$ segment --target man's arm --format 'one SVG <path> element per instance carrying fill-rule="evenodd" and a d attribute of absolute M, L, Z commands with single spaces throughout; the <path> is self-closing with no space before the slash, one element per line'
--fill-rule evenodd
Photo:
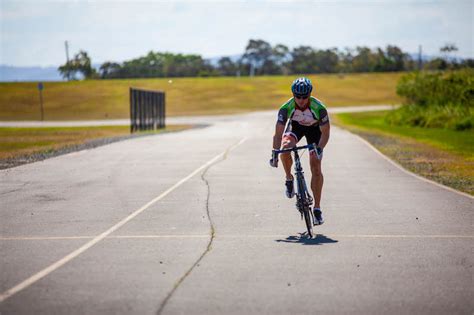
<path fill-rule="evenodd" d="M 318 145 L 320 148 L 324 148 L 328 142 L 330 135 L 330 124 L 328 121 L 326 124 L 322 125 L 320 125 L 321 135 L 320 140 Z"/>
<path fill-rule="evenodd" d="M 285 108 L 282 108 L 279 110 L 277 122 L 275 128 L 275 133 L 273 137 L 273 150 L 278 150 L 281 146 L 282 137 L 284 132 L 287 120 L 287 112 Z M 273 168 L 278 166 L 278 155 L 273 151 L 272 152 L 272 159 L 270 160 L 270 164 Z"/>
<path fill-rule="evenodd" d="M 281 145 L 282 138 L 288 118 L 287 110 L 284 108 L 280 108 L 279 113 L 278 111 L 278 116 L 275 129 L 275 133 L 273 139 L 273 149 L 280 149 Z"/>
<path fill-rule="evenodd" d="M 273 138 L 273 149 L 280 149 L 281 145 L 282 137 L 283 134 L 285 129 L 285 125 L 278 121 L 276 124 L 274 137 Z"/>
<path fill-rule="evenodd" d="M 326 109 L 322 109 L 321 111 L 320 109 L 320 123 L 319 127 L 321 131 L 321 135 L 320 140 L 318 146 L 319 147 L 323 149 L 326 145 L 328 142 L 330 135 L 330 123 L 328 114 Z"/>

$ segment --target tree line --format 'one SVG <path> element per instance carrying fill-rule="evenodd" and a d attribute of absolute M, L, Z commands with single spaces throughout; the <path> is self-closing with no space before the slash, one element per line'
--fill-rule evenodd
<path fill-rule="evenodd" d="M 150 51 L 147 55 L 120 63 L 112 62 L 104 62 L 97 71 L 92 65 L 91 60 L 87 52 L 81 51 L 71 60 L 58 69 L 65 79 L 77 79 L 78 75 L 88 79 L 141 78 L 174 77 L 240 76 L 336 73 L 385 72 L 421 70 L 419 69 L 435 70 L 457 69 L 467 67 L 474 67 L 474 59 L 466 59 L 459 61 L 451 56 L 458 48 L 453 44 L 447 44 L 439 49 L 443 56 L 426 61 L 414 59 L 407 53 L 402 51 L 398 46 L 390 45 L 383 48 L 372 49 L 368 47 L 347 48 L 340 50 L 336 48 L 324 49 L 317 49 L 310 46 L 299 46 L 292 49 L 282 44 L 273 45 L 261 39 L 250 39 L 243 54 L 237 60 L 230 57 L 221 57 L 215 65 L 198 54 L 176 54 Z"/>

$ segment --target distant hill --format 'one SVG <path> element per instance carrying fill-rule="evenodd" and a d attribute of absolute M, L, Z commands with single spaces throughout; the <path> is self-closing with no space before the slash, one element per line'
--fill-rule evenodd
<path fill-rule="evenodd" d="M 63 79 L 56 67 L 52 66 L 48 67 L 20 67 L 4 65 L 0 65 L 0 82 L 21 82 L 44 81 L 63 81 Z M 214 66 L 218 66 L 218 60 L 223 57 L 213 57 L 206 59 Z M 235 62 L 239 59 L 241 55 L 234 55 L 229 57 Z M 100 67 L 100 64 L 93 64 L 97 71 Z"/>
<path fill-rule="evenodd" d="M 0 65 L 0 82 L 31 81 L 61 81 L 63 80 L 61 76 L 56 67 L 18 67 L 12 66 Z"/>

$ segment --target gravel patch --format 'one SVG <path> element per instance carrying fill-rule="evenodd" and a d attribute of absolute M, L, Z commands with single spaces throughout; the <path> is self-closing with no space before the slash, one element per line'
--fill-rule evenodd
<path fill-rule="evenodd" d="M 14 167 L 29 163 L 36 162 L 73 152 L 90 149 L 120 141 L 150 136 L 154 136 L 166 133 L 177 132 L 197 128 L 203 128 L 209 125 L 200 124 L 198 125 L 193 125 L 186 129 L 178 130 L 163 131 L 159 133 L 140 133 L 121 136 L 104 138 L 94 139 L 81 144 L 66 146 L 58 149 L 26 155 L 5 159 L 0 159 L 0 170 Z"/>

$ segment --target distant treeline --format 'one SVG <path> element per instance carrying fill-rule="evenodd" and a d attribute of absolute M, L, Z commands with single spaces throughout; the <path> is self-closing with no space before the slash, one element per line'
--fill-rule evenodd
<path fill-rule="evenodd" d="M 343 51 L 336 48 L 326 49 L 318 49 L 308 46 L 302 46 L 296 47 L 291 50 L 285 45 L 279 44 L 272 46 L 264 40 L 250 40 L 242 56 L 236 60 L 229 57 L 222 57 L 215 65 L 198 55 L 190 54 L 179 54 L 156 52 L 151 51 L 145 56 L 120 63 L 106 62 L 101 65 L 98 72 L 92 67 L 90 58 L 86 51 L 80 51 L 72 60 L 58 68 L 64 78 L 73 79 L 79 74 L 86 78 L 100 78 L 104 79 L 123 78 L 189 77 L 222 76 L 284 75 L 296 74 L 339 73 L 408 71 L 419 69 L 436 70 L 456 69 L 468 67 L 474 67 L 474 59 L 466 59 L 459 61 L 449 55 L 457 50 L 455 45 L 449 44 L 439 48 L 444 58 L 436 58 L 426 62 L 422 60 L 414 59 L 408 54 L 396 46 L 389 45 L 383 49 L 379 48 L 373 49 L 366 47 L 347 48 Z"/>

